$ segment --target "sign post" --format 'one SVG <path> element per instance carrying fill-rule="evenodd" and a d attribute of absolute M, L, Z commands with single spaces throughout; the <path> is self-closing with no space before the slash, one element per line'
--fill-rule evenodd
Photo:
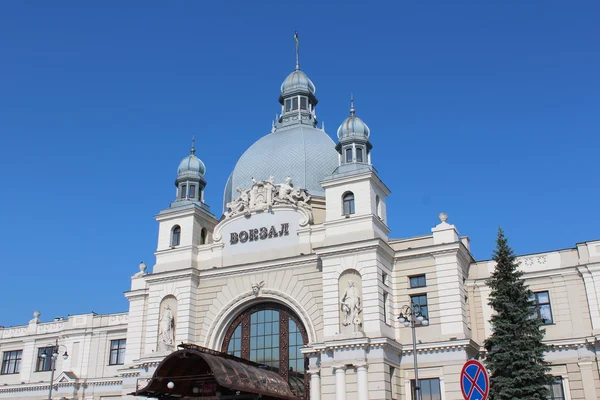
<path fill-rule="evenodd" d="M 460 376 L 460 382 L 462 394 L 465 400 L 487 400 L 489 392 L 489 377 L 485 368 L 482 363 L 476 360 L 468 360 L 463 367 Z"/>

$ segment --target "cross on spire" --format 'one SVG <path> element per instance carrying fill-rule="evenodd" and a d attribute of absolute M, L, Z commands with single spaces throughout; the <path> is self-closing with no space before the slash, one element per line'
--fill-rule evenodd
<path fill-rule="evenodd" d="M 192 145 L 190 151 L 190 153 L 191 155 L 195 155 L 195 136 L 193 136 L 192 141 Z"/>
<path fill-rule="evenodd" d="M 299 63 L 299 40 L 298 33 L 297 30 L 294 34 L 294 36 L 296 44 L 296 70 L 300 70 Z"/>

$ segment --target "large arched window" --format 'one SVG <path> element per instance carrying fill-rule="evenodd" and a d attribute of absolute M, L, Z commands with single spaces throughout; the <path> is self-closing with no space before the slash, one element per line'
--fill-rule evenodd
<path fill-rule="evenodd" d="M 302 395 L 308 393 L 308 376 L 305 372 L 307 367 L 304 357 L 300 350 L 308 341 L 306 330 L 296 315 L 288 308 L 277 303 L 268 302 L 255 305 L 247 309 L 236 318 L 226 332 L 222 348 L 223 352 L 269 366 L 278 369 L 280 375 L 289 381 L 293 388 L 303 381 L 304 387 L 300 389 Z"/>
<path fill-rule="evenodd" d="M 175 225 L 172 229 L 171 241 L 171 245 L 172 247 L 180 245 L 181 229 L 179 225 Z"/>
<path fill-rule="evenodd" d="M 343 211 L 344 215 L 348 215 L 356 213 L 355 212 L 354 194 L 352 192 L 348 192 L 343 195 Z"/>

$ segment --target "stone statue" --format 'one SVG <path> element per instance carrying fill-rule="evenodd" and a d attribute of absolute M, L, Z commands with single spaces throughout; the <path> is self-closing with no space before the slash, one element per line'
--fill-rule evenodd
<path fill-rule="evenodd" d="M 293 196 L 294 190 L 291 177 L 286 177 L 285 182 L 276 186 L 278 186 L 278 193 L 275 199 L 275 203 L 290 203 L 296 206 L 297 202 Z"/>
<path fill-rule="evenodd" d="M 361 323 L 360 315 L 359 315 L 362 310 L 361 303 L 361 299 L 357 289 L 354 285 L 354 283 L 351 279 L 348 283 L 348 287 L 345 292 L 341 300 L 341 309 L 344 314 L 344 319 L 342 323 L 344 326 L 348 326 L 353 325 L 355 330 L 360 327 Z"/>
<path fill-rule="evenodd" d="M 167 305 L 163 310 L 163 312 L 159 322 L 159 330 L 158 351 L 171 351 L 174 349 L 175 337 L 175 323 L 173 314 L 171 310 L 170 306 Z"/>
<path fill-rule="evenodd" d="M 256 283 L 252 284 L 252 292 L 254 296 L 258 296 L 260 292 L 260 290 L 264 285 L 265 284 L 264 281 L 259 282 L 261 283 Z"/>
<path fill-rule="evenodd" d="M 240 194 L 238 198 L 226 204 L 226 206 L 230 211 L 225 216 L 229 217 L 243 212 L 246 216 L 250 214 L 249 204 L 250 202 L 250 189 L 244 189 L 236 188 L 239 194 Z"/>

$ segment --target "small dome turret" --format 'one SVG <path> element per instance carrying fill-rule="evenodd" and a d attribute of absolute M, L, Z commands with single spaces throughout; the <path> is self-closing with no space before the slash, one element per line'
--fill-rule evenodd
<path fill-rule="evenodd" d="M 363 122 L 360 118 L 356 117 L 354 107 L 352 103 L 350 111 L 350 116 L 344 120 L 338 129 L 337 134 L 339 140 L 347 139 L 357 137 L 361 138 L 368 139 L 370 135 L 370 130 L 366 123 Z"/>
<path fill-rule="evenodd" d="M 351 101 L 350 116 L 343 121 L 337 131 L 338 141 L 336 148 L 340 154 L 340 165 L 351 164 L 371 164 L 370 153 L 372 146 L 369 140 L 370 134 L 370 130 L 366 123 L 355 115 L 354 99 L 351 95 Z"/>
<path fill-rule="evenodd" d="M 183 159 L 180 163 L 177 172 L 177 178 L 175 182 L 175 185 L 178 189 L 177 201 L 187 200 L 188 201 L 198 201 L 203 202 L 203 192 L 206 182 L 204 175 L 206 172 L 206 168 L 204 164 L 195 154 L 195 139 L 192 139 L 192 146 L 190 150 L 190 154 Z"/>

